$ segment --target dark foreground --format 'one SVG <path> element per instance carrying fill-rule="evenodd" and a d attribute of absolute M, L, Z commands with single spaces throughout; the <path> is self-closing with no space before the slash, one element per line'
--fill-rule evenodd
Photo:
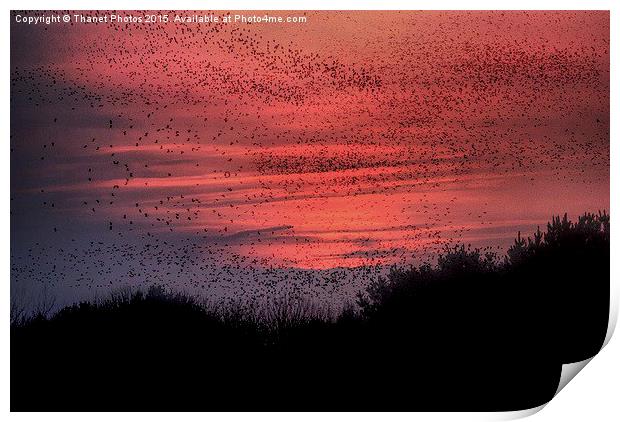
<path fill-rule="evenodd" d="M 448 249 L 439 257 L 437 265 L 394 270 L 387 279 L 373 284 L 359 299 L 359 310 L 349 310 L 331 321 L 302 300 L 286 298 L 274 302 L 267 311 L 231 307 L 218 309 L 205 306 L 188 297 L 154 288 L 145 293 L 119 294 L 97 304 L 84 303 L 63 309 L 50 319 L 41 316 L 13 322 L 11 330 L 11 411 L 62 410 L 222 411 L 233 410 L 311 411 L 516 410 L 534 407 L 551 400 L 557 388 L 562 364 L 590 358 L 601 349 L 606 332 L 609 307 L 609 216 L 601 214 L 584 216 L 574 223 L 558 218 L 548 225 L 547 232 L 525 240 L 519 236 L 503 261 L 493 254 L 459 247 Z"/>

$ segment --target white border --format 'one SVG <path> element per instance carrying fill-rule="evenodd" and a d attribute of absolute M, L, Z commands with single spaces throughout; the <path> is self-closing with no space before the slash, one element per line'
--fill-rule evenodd
<path fill-rule="evenodd" d="M 2 338 L 0 383 L 2 410 L 5 415 L 9 413 L 9 340 L 8 319 L 10 259 L 9 244 L 10 171 L 9 144 L 9 83 L 10 77 L 9 10 L 14 9 L 94 9 L 139 10 L 151 9 L 272 10 L 337 10 L 341 9 L 364 10 L 422 10 L 427 9 L 464 10 L 525 9 L 548 10 L 611 10 L 611 213 L 619 208 L 620 193 L 618 187 L 619 180 L 617 125 L 618 71 L 618 26 L 619 2 L 600 0 L 583 1 L 565 0 L 528 0 L 499 2 L 486 0 L 466 1 L 421 1 L 367 0 L 349 1 L 337 0 L 295 1 L 271 0 L 251 1 L 245 0 L 213 1 L 179 0 L 174 1 L 116 0 L 83 2 L 75 0 L 47 1 L 24 0 L 6 5 L 2 27 L 2 53 L 0 57 L 4 71 L 4 82 L 0 86 L 2 97 L 2 112 L 3 152 L 0 156 L 0 168 L 3 192 L 0 196 L 0 207 L 4 216 L 1 220 L 0 232 L 5 240 L 0 243 L 1 252 L 0 263 L 4 281 L 0 306 L 5 319 L 0 329 Z M 618 360 L 620 349 L 617 338 L 613 340 L 544 409 L 533 416 L 531 420 L 586 421 L 620 421 L 620 367 Z M 410 421 L 413 417 L 428 420 L 493 420 L 526 416 L 529 412 L 499 414 L 419 413 L 415 414 L 399 413 L 382 414 L 358 413 L 311 414 L 305 413 L 264 413 L 258 414 L 218 413 L 204 414 L 186 413 L 173 415 L 188 420 L 202 420 L 234 421 L 250 418 L 254 421 L 314 421 L 318 418 L 329 420 L 379 420 Z M 10 414 L 13 420 L 80 421 L 86 419 L 94 421 L 108 421 L 111 417 L 122 420 L 142 419 L 159 421 L 169 420 L 170 414 L 100 414 L 59 413 L 55 414 Z M 618 309 L 619 252 L 617 230 L 612 229 L 612 306 L 611 325 L 616 325 Z"/>
<path fill-rule="evenodd" d="M 30 9 L 35 10 L 58 9 L 62 10 L 73 9 L 91 10 L 95 9 L 110 10 L 154 10 L 158 9 L 167 10 L 173 9 L 180 10 L 327 10 L 507 10 L 612 10 L 614 2 L 610 0 L 535 0 L 505 1 L 501 3 L 491 0 L 471 0 L 467 1 L 449 0 L 416 0 L 412 1 L 394 0 L 314 0 L 262 0 L 258 1 L 246 0 L 210 1 L 188 0 L 113 0 L 105 1 L 97 0 L 86 3 L 79 0 L 59 0 L 55 1 L 35 0 L 22 0 L 11 5 L 5 10 L 18 9 Z"/>

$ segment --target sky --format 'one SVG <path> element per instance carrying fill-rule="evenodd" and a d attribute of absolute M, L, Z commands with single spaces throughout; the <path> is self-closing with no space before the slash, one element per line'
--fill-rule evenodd
<path fill-rule="evenodd" d="M 198 290 L 207 296 L 270 296 L 295 284 L 329 302 L 356 291 L 388 265 L 407 265 L 435 259 L 444 246 L 462 243 L 504 254 L 519 231 L 528 235 L 557 215 L 609 210 L 609 11 L 388 12 L 229 12 L 233 14 L 305 17 L 304 23 L 77 23 L 72 15 L 107 16 L 113 12 L 68 12 L 72 22 L 28 25 L 15 17 L 52 15 L 60 12 L 11 12 L 11 281 L 13 290 L 53 289 L 66 302 L 123 284 L 158 283 Z M 227 15 L 222 11 L 170 12 L 167 16 Z M 122 11 L 115 14 L 136 17 L 151 13 Z"/>

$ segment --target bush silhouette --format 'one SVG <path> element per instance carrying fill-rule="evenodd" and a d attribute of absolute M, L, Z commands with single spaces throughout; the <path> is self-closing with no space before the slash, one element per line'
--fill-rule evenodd
<path fill-rule="evenodd" d="M 575 222 L 554 216 L 544 233 L 539 230 L 530 238 L 522 238 L 520 232 L 505 257 L 460 245 L 445 248 L 435 263 L 406 268 L 393 267 L 387 276 L 373 282 L 338 316 L 302 297 L 287 295 L 263 302 L 214 305 L 155 285 L 145 291 L 118 290 L 105 300 L 68 306 L 52 316 L 19 319 L 11 328 L 11 410 L 516 410 L 540 405 L 552 398 L 558 384 L 562 364 L 590 358 L 600 349 L 606 333 L 609 304 L 609 216 L 605 213 L 583 215 Z"/>

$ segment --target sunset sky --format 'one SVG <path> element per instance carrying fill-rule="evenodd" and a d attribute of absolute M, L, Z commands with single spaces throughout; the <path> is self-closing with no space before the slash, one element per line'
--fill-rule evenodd
<path fill-rule="evenodd" d="M 232 12 L 233 14 L 307 17 L 306 23 L 214 24 L 145 23 L 131 24 L 11 24 L 11 226 L 12 282 L 61 286 L 68 298 L 72 289 L 103 289 L 119 280 L 158 281 L 196 286 L 225 272 L 231 280 L 242 272 L 244 281 L 270 278 L 267 269 L 298 269 L 307 275 L 336 268 L 418 263 L 433 258 L 443 245 L 459 242 L 504 253 L 519 230 L 529 235 L 553 216 L 567 212 L 572 219 L 586 211 L 609 210 L 609 12 L 255 12 Z M 222 15 L 227 12 L 176 12 L 167 15 Z M 59 12 L 21 12 L 25 17 Z M 334 278 L 354 277 L 359 268 Z M 140 16 L 147 13 L 122 11 L 117 14 Z M 79 12 L 100 17 L 107 12 Z"/>

